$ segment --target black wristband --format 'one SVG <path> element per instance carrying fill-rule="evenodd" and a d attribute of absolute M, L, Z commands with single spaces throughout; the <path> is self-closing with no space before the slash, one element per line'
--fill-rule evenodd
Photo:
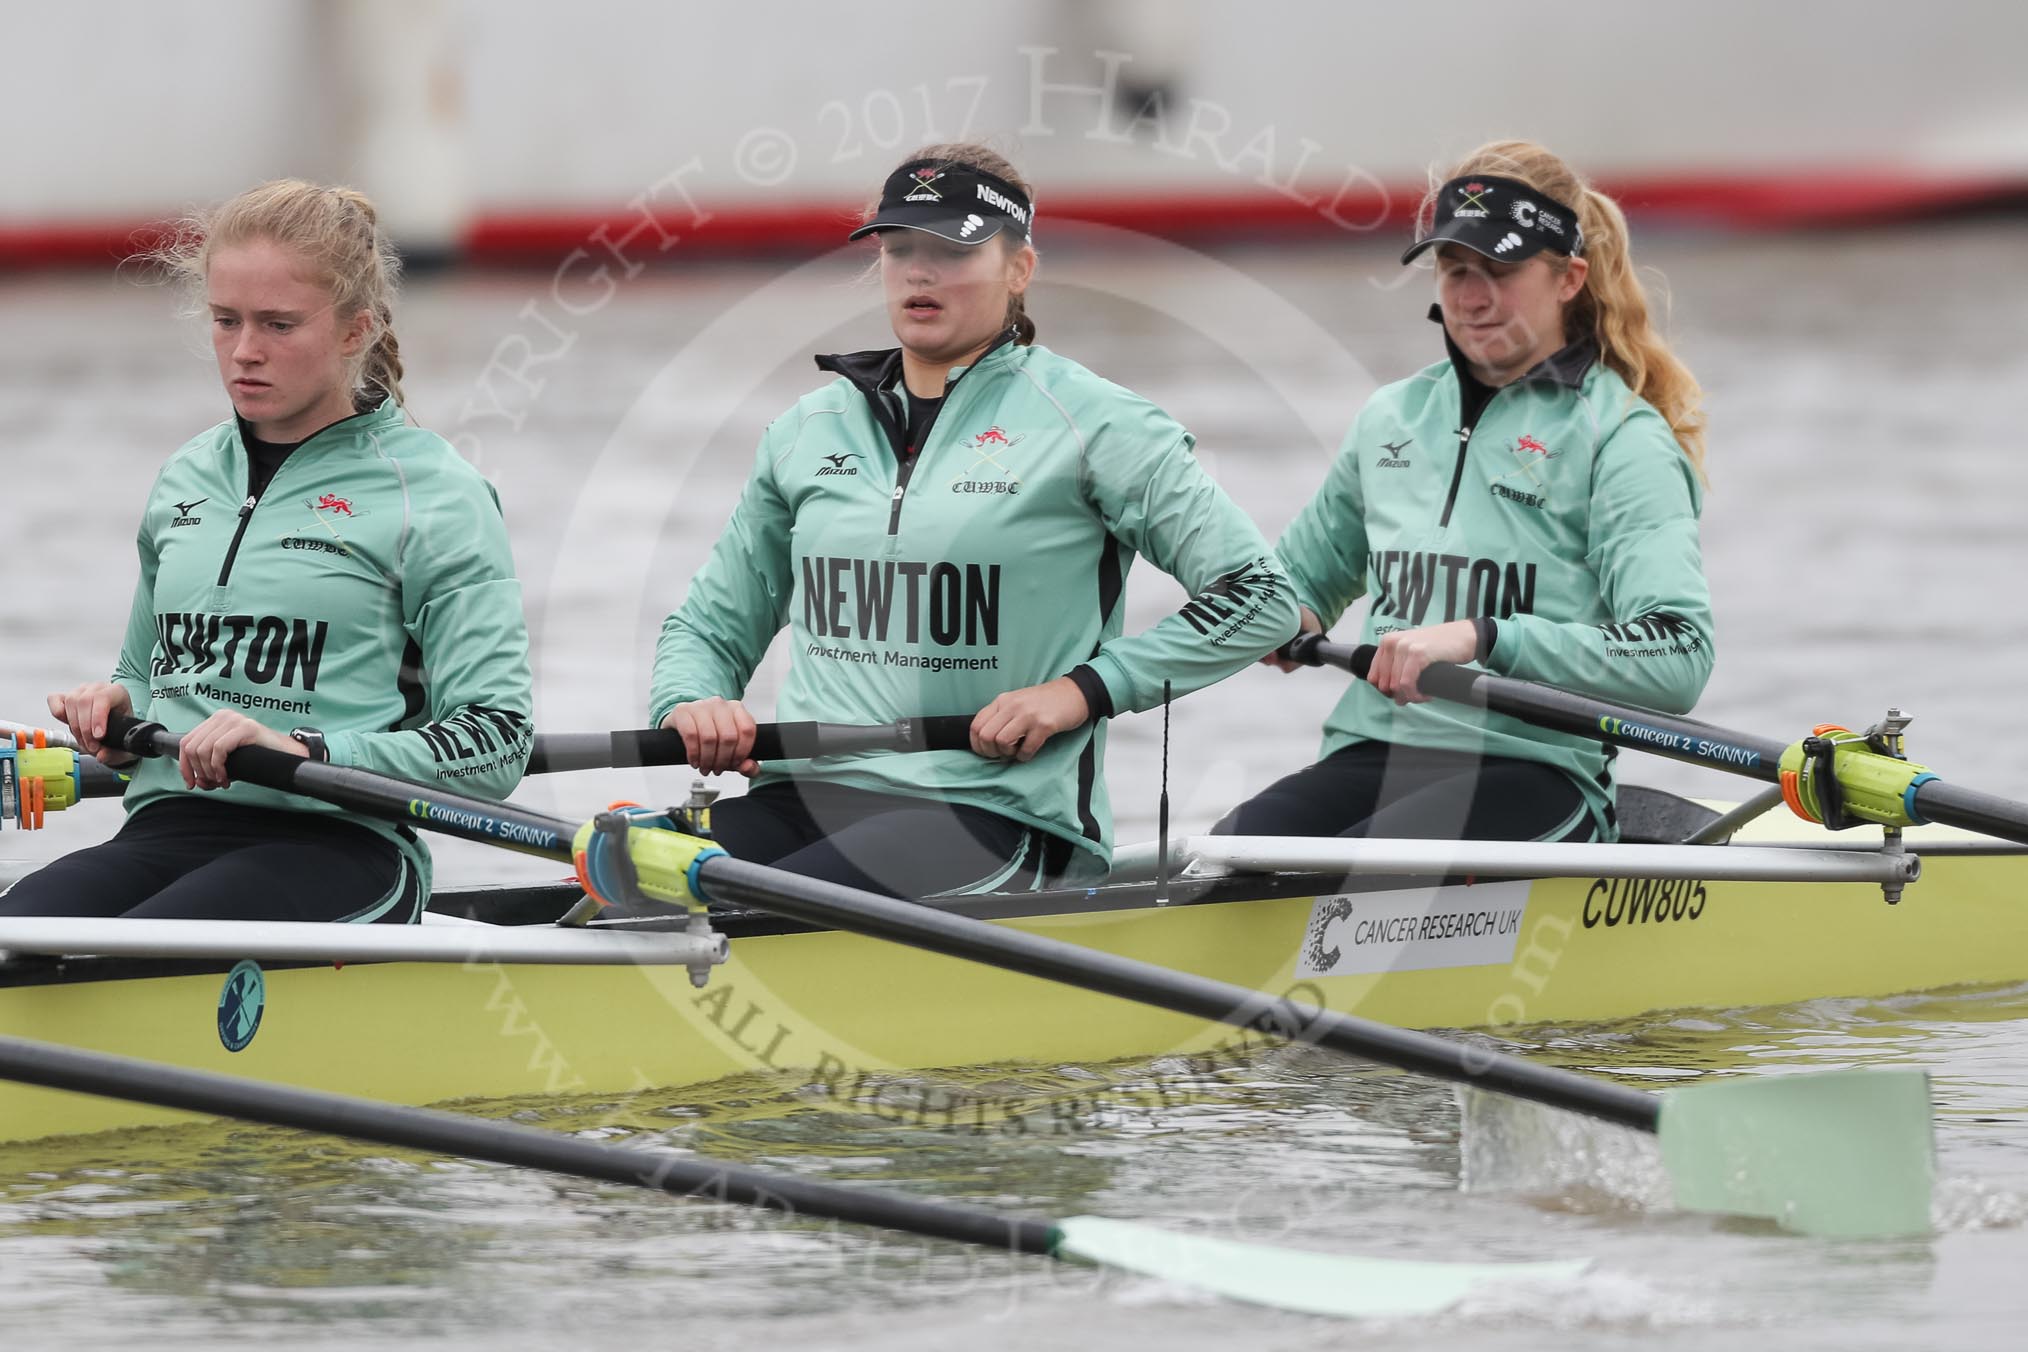
<path fill-rule="evenodd" d="M 1497 623 L 1491 616 L 1478 616 L 1473 621 L 1477 635 L 1474 662 L 1485 663 L 1489 658 L 1497 639 Z"/>
<path fill-rule="evenodd" d="M 1115 712 L 1110 693 L 1103 680 L 1094 669 L 1087 664 L 1081 664 L 1067 673 L 1083 694 L 1088 707 L 1088 722 L 1111 717 Z"/>

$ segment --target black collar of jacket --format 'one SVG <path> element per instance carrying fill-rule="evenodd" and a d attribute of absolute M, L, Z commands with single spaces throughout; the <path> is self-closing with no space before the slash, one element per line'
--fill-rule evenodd
<path fill-rule="evenodd" d="M 1580 389 L 1590 368 L 1599 359 L 1599 349 L 1595 339 L 1587 334 L 1571 342 L 1524 373 L 1516 383 L 1540 380 L 1549 380 L 1573 390 Z M 1432 303 L 1426 317 L 1443 328 L 1446 350 L 1455 369 L 1462 373 L 1469 371 L 1466 360 L 1443 324 L 1441 306 Z"/>
<path fill-rule="evenodd" d="M 860 390 L 898 458 L 906 458 L 910 450 L 908 429 L 888 393 L 900 386 L 903 367 L 903 350 L 898 348 L 816 356 L 815 361 L 819 369 L 841 375 Z M 1010 326 L 956 379 L 961 379 L 1016 339 L 1016 330 Z M 944 394 L 948 394 L 957 380 L 946 380 Z M 934 416 L 923 430 L 925 437 L 935 420 Z"/>
<path fill-rule="evenodd" d="M 814 360 L 820 370 L 840 375 L 870 396 L 895 388 L 901 379 L 903 355 L 901 348 L 897 348 L 877 349 L 844 354 L 818 355 Z M 1015 339 L 1016 331 L 1010 326 L 966 370 L 967 374 Z"/>

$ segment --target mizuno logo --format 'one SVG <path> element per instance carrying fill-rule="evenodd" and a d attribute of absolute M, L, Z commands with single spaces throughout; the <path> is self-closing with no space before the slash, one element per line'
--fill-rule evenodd
<path fill-rule="evenodd" d="M 848 452 L 832 455 L 824 455 L 819 457 L 829 463 L 815 471 L 817 476 L 835 475 L 856 476 L 858 472 L 857 468 L 847 466 L 845 462 L 850 459 L 865 458 L 859 453 Z"/>
<path fill-rule="evenodd" d="M 177 516 L 189 516 L 196 507 L 208 502 L 208 497 L 190 502 L 175 504 Z"/>
<path fill-rule="evenodd" d="M 1412 444 L 1413 439 L 1409 438 L 1397 443 L 1382 443 L 1381 447 L 1383 454 L 1376 463 L 1377 467 L 1394 468 L 1409 468 L 1410 462 L 1399 453 Z"/>

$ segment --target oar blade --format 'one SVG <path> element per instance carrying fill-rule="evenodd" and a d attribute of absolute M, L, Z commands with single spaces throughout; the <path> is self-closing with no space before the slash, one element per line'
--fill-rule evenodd
<path fill-rule="evenodd" d="M 1574 1280 L 1590 1266 L 1589 1259 L 1504 1264 L 1427 1262 L 1317 1253 L 1174 1232 L 1136 1223 L 1096 1217 L 1075 1217 L 1057 1224 L 1055 1256 L 1168 1280 L 1244 1302 L 1303 1313 L 1344 1317 L 1403 1317 L 1438 1313 L 1468 1296 L 1507 1284 Z"/>
<path fill-rule="evenodd" d="M 1734 1079 L 1666 1091 L 1658 1136 L 1678 1206 L 1692 1210 L 1765 1217 L 1801 1233 L 1833 1237 L 1896 1237 L 1928 1233 L 1934 1170 L 1933 1122 L 1928 1075 L 1915 1069 L 1855 1070 Z"/>

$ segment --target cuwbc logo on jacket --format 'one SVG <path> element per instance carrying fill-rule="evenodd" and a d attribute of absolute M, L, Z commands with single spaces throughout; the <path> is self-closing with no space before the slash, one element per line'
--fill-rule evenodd
<path fill-rule="evenodd" d="M 974 462 L 951 480 L 950 489 L 955 494 L 1017 495 L 1021 489 L 1021 479 L 998 459 L 998 454 L 1020 444 L 1026 437 L 1020 434 L 1010 435 L 997 424 L 973 436 L 967 444 L 975 455 Z"/>

